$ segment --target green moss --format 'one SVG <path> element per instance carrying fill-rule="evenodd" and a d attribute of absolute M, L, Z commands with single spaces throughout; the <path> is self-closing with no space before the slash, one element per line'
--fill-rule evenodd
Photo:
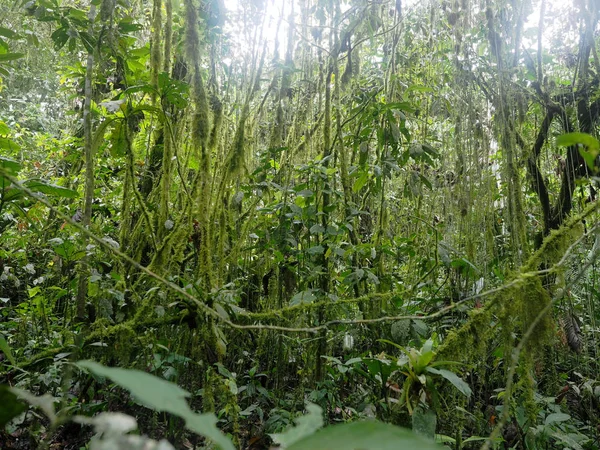
<path fill-rule="evenodd" d="M 114 336 L 113 342 L 114 342 L 113 346 L 115 354 L 120 366 L 125 367 L 130 364 L 135 349 L 138 345 L 137 340 L 137 334 L 130 324 L 124 323 L 113 327 L 112 332 Z"/>
<path fill-rule="evenodd" d="M 468 321 L 463 326 L 456 330 L 450 332 L 440 347 L 437 354 L 437 358 L 441 360 L 459 361 L 470 362 L 480 360 L 486 353 L 488 345 L 492 338 L 493 328 L 491 324 L 493 319 L 492 308 L 487 308 L 475 309 L 471 311 Z"/>
<path fill-rule="evenodd" d="M 212 367 L 208 367 L 206 371 L 203 393 L 203 413 L 211 412 L 215 412 L 215 397 L 214 388 L 215 384 L 218 380 L 218 377 L 215 373 Z"/>

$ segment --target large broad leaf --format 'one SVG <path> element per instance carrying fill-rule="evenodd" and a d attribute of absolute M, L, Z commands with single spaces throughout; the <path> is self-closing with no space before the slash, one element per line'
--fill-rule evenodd
<path fill-rule="evenodd" d="M 570 420 L 571 416 L 569 414 L 563 413 L 550 413 L 545 419 L 545 425 L 549 425 L 553 423 L 562 422 Z"/>
<path fill-rule="evenodd" d="M 308 402 L 306 407 L 308 412 L 306 415 L 300 417 L 295 420 L 296 426 L 289 429 L 282 433 L 270 435 L 275 443 L 280 445 L 283 448 L 287 448 L 302 439 L 312 434 L 323 426 L 322 408 L 317 405 Z"/>
<path fill-rule="evenodd" d="M 64 187 L 53 184 L 47 183 L 41 180 L 28 180 L 23 184 L 32 191 L 41 193 L 52 196 L 68 198 L 77 198 L 79 194 L 75 191 Z"/>
<path fill-rule="evenodd" d="M 168 412 L 184 419 L 188 429 L 208 438 L 225 450 L 234 450 L 233 443 L 216 427 L 217 419 L 214 414 L 196 414 L 189 407 L 185 399 L 191 394 L 174 384 L 142 371 L 130 369 L 110 368 L 92 361 L 81 361 L 76 364 L 82 368 L 86 369 L 98 376 L 109 378 L 118 385 L 126 389 L 139 401 L 146 406 L 158 412 Z"/>
<path fill-rule="evenodd" d="M 9 386 L 5 385 L 0 385 L 0 403 L 2 406 L 0 409 L 0 430 L 3 430 L 6 424 L 14 418 L 26 410 L 26 405 L 19 401 L 17 396 L 11 390 Z"/>
<path fill-rule="evenodd" d="M 472 392 L 468 384 L 454 373 L 448 370 L 442 369 L 438 369 L 431 367 L 427 367 L 426 371 L 433 374 L 440 375 L 451 383 L 462 393 L 469 398 Z"/>
<path fill-rule="evenodd" d="M 600 144 L 598 140 L 594 137 L 588 134 L 584 133 L 576 133 L 569 133 L 558 136 L 557 140 L 557 144 L 563 146 L 570 146 L 578 144 L 582 144 L 586 146 L 591 150 L 596 150 L 600 149 Z"/>
<path fill-rule="evenodd" d="M 297 442 L 287 449 L 292 450 L 330 450 L 334 449 L 355 450 L 396 450 L 400 449 L 439 450 L 445 448 L 414 434 L 409 430 L 375 421 L 368 421 L 364 422 L 354 422 L 331 426 Z"/>

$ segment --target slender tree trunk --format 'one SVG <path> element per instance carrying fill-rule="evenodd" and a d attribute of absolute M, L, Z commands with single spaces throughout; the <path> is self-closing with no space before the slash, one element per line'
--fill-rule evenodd
<path fill-rule="evenodd" d="M 84 210 L 82 220 L 82 225 L 88 229 L 91 222 L 93 195 L 94 191 L 94 158 L 92 140 L 92 121 L 91 116 L 92 84 L 94 60 L 94 56 L 92 52 L 88 52 L 84 89 L 85 95 L 83 110 L 84 143 L 85 165 L 85 187 Z M 85 320 L 86 310 L 86 300 L 89 274 L 88 257 L 84 256 L 80 262 L 78 288 L 76 299 L 76 316 L 79 321 Z M 96 14 L 96 6 L 92 4 L 90 7 L 89 17 L 90 23 L 88 32 L 91 34 L 93 30 L 93 24 Z M 85 236 L 83 244 L 85 248 L 89 240 Z"/>

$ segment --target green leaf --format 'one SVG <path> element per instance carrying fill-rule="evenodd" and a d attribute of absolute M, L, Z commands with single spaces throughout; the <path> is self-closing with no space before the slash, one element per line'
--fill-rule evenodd
<path fill-rule="evenodd" d="M 76 191 L 60 186 L 53 184 L 47 183 L 43 181 L 39 180 L 29 180 L 23 183 L 26 187 L 35 192 L 38 192 L 53 196 L 67 198 L 76 198 L 80 195 Z"/>
<path fill-rule="evenodd" d="M 471 388 L 468 385 L 468 384 L 454 373 L 448 370 L 442 369 L 436 369 L 432 367 L 427 367 L 426 370 L 427 372 L 441 376 L 451 383 L 463 394 L 468 397 L 472 394 Z"/>
<path fill-rule="evenodd" d="M 83 31 L 79 32 L 79 33 L 82 43 L 88 52 L 89 53 L 93 53 L 96 42 L 94 38 L 88 33 Z"/>
<path fill-rule="evenodd" d="M 369 180 L 369 174 L 367 171 L 363 171 L 354 183 L 352 189 L 354 193 L 356 193 L 360 191 L 366 184 Z"/>
<path fill-rule="evenodd" d="M 81 368 L 86 369 L 98 376 L 109 378 L 118 385 L 127 390 L 144 405 L 158 412 L 168 412 L 184 419 L 188 429 L 211 440 L 224 450 L 234 450 L 233 444 L 216 426 L 217 420 L 216 415 L 209 413 L 200 415 L 193 412 L 185 400 L 190 394 L 178 386 L 174 384 L 142 371 L 130 369 L 112 368 L 106 367 L 93 361 L 81 361 L 75 364 Z"/>
<path fill-rule="evenodd" d="M 396 368 L 392 365 L 390 361 L 384 359 L 374 358 L 367 358 L 365 357 L 361 359 L 367 366 L 369 373 L 374 376 L 378 375 L 381 377 L 381 381 L 384 386 L 388 379 L 391 374 Z"/>
<path fill-rule="evenodd" d="M 18 34 L 15 32 L 9 29 L 4 27 L 0 27 L 0 35 L 9 39 L 13 39 L 18 38 Z"/>
<path fill-rule="evenodd" d="M 0 385 L 0 403 L 2 406 L 0 409 L 0 430 L 3 430 L 6 424 L 26 410 L 26 405 L 19 401 L 17 396 L 12 392 L 10 387 L 6 385 Z"/>
<path fill-rule="evenodd" d="M 10 134 L 10 129 L 4 122 L 0 121 L 0 136 L 5 136 Z"/>
<path fill-rule="evenodd" d="M 583 148 L 579 147 L 578 150 L 580 154 L 586 163 L 588 167 L 592 170 L 595 170 L 595 161 L 598 154 L 598 150 L 588 151 L 584 150 Z"/>
<path fill-rule="evenodd" d="M 579 146 L 578 151 L 590 169 L 594 170 L 595 166 L 595 161 L 600 151 L 600 142 L 594 137 L 585 133 L 568 133 L 562 135 L 557 138 L 557 145 L 570 146 L 581 144 L 587 147 L 586 149 Z"/>
<path fill-rule="evenodd" d="M 12 354 L 11 349 L 8 343 L 2 334 L 0 334 L 0 351 L 2 351 L 10 362 L 11 364 L 16 365 L 16 362 Z"/>
<path fill-rule="evenodd" d="M 578 144 L 582 144 L 586 146 L 591 150 L 596 150 L 600 149 L 600 144 L 598 140 L 594 137 L 588 134 L 575 132 L 576 133 L 569 133 L 561 135 L 557 137 L 557 145 L 564 146 L 572 146 Z"/>
<path fill-rule="evenodd" d="M 16 176 L 21 169 L 21 164 L 16 161 L 0 156 L 0 174 L 5 171 L 9 175 Z"/>
<path fill-rule="evenodd" d="M 5 149 L 9 150 L 18 151 L 22 148 L 12 140 L 7 138 L 0 138 L 0 149 Z"/>
<path fill-rule="evenodd" d="M 25 56 L 25 54 L 23 53 L 3 53 L 5 54 L 0 54 L 0 62 L 4 62 L 16 60 L 21 58 Z"/>
<path fill-rule="evenodd" d="M 302 197 L 309 198 L 314 196 L 314 192 L 312 190 L 306 189 L 297 193 L 297 195 Z"/>
<path fill-rule="evenodd" d="M 449 436 L 440 434 L 436 434 L 435 437 L 435 442 L 442 444 L 446 443 L 451 444 L 453 449 L 456 442 L 456 439 Z"/>
<path fill-rule="evenodd" d="M 290 446 L 304 438 L 310 436 L 324 425 L 322 414 L 323 412 L 321 407 L 312 403 L 307 403 L 306 407 L 307 411 L 307 414 L 300 417 L 295 420 L 296 426 L 290 428 L 283 433 L 271 434 L 270 435 L 275 443 L 285 448 Z"/>
<path fill-rule="evenodd" d="M 56 424 L 58 419 L 55 410 L 54 405 L 57 401 L 57 399 L 49 394 L 45 394 L 39 397 L 34 395 L 27 391 L 13 387 L 10 388 L 11 392 L 34 407 L 39 407 L 45 414 L 52 424 Z"/>
<path fill-rule="evenodd" d="M 309 248 L 308 247 L 307 253 L 312 254 L 323 254 L 325 249 L 324 248 L 324 247 L 320 245 L 316 245 Z"/>
<path fill-rule="evenodd" d="M 157 93 L 157 90 L 152 86 L 145 84 L 141 85 L 132 86 L 123 91 L 124 94 L 133 94 L 138 92 L 142 92 L 150 94 L 153 93 Z"/>
<path fill-rule="evenodd" d="M 393 450 L 404 449 L 439 450 L 444 448 L 415 434 L 410 430 L 375 421 L 365 421 L 361 422 L 354 422 L 331 426 L 320 431 L 291 445 L 287 450 L 328 450 L 333 449 L 356 450 Z"/>
<path fill-rule="evenodd" d="M 578 439 L 582 435 L 571 434 L 567 434 L 556 431 L 549 433 L 551 437 L 556 439 L 563 444 L 574 450 L 584 450 L 583 446 L 579 444 Z"/>
<path fill-rule="evenodd" d="M 382 109 L 383 111 L 388 110 L 396 110 L 410 112 L 410 113 L 415 112 L 415 109 L 410 103 L 406 102 L 394 102 L 383 105 Z"/>
<path fill-rule="evenodd" d="M 56 30 L 52 33 L 51 38 L 54 42 L 55 50 L 59 50 L 65 45 L 69 38 L 69 36 L 65 27 L 61 27 Z"/>
<path fill-rule="evenodd" d="M 480 441 L 485 441 L 491 438 L 487 437 L 477 436 L 472 436 L 468 438 L 463 440 L 463 443 L 475 442 Z M 497 438 L 496 440 L 498 443 L 501 439 L 502 438 Z"/>
<path fill-rule="evenodd" d="M 290 302 L 290 306 L 294 306 L 300 304 L 306 304 L 311 303 L 316 300 L 316 296 L 311 288 L 307 290 L 296 293 L 291 299 Z"/>
<path fill-rule="evenodd" d="M 545 424 L 548 425 L 555 423 L 562 422 L 570 420 L 571 416 L 569 414 L 563 413 L 550 413 L 545 419 Z"/>
<path fill-rule="evenodd" d="M 421 374 L 427 367 L 432 360 L 435 354 L 432 350 L 428 350 L 421 353 L 418 357 L 415 363 L 414 369 L 417 374 Z"/>
<path fill-rule="evenodd" d="M 412 417 L 412 427 L 414 432 L 419 435 L 430 439 L 434 439 L 437 422 L 437 417 L 434 411 L 430 409 L 424 410 L 420 407 L 414 410 Z"/>
<path fill-rule="evenodd" d="M 130 18 L 126 18 L 126 19 L 121 20 L 118 25 L 119 31 L 124 34 L 131 32 L 138 31 L 144 28 L 143 27 L 143 26 L 139 24 L 135 23 L 132 22 Z"/>

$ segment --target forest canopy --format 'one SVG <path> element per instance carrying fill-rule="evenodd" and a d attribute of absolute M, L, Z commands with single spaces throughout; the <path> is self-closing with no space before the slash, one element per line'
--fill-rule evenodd
<path fill-rule="evenodd" d="M 594 449 L 600 446 L 600 373 L 598 349 L 599 253 L 600 115 L 599 0 L 404 0 L 0 0 L 0 402 L 0 448 L 170 449 L 175 448 L 441 448 Z"/>

